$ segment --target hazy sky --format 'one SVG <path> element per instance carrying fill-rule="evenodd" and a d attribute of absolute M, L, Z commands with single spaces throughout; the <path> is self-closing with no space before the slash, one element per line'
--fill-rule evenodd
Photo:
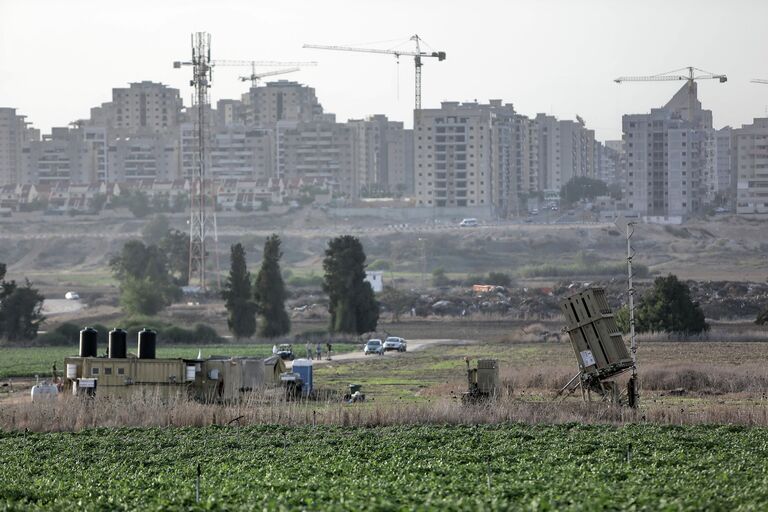
<path fill-rule="evenodd" d="M 190 58 L 190 32 L 210 31 L 214 59 L 318 60 L 319 66 L 281 77 L 313 86 L 326 111 L 336 113 L 339 122 L 380 112 L 411 126 L 413 102 L 413 59 L 381 55 L 301 49 L 303 43 L 358 45 L 387 48 L 417 32 L 433 49 L 447 51 L 447 60 L 426 59 L 423 69 L 423 108 L 439 107 L 439 101 L 499 98 L 514 103 L 518 112 L 532 116 L 541 111 L 571 120 L 579 113 L 600 139 L 620 138 L 622 113 L 643 113 L 666 102 L 682 84 L 677 82 L 615 84 L 616 76 L 654 74 L 690 65 L 729 75 L 725 85 L 712 80 L 700 82 L 699 95 L 705 107 L 713 110 L 715 126 L 740 125 L 767 114 L 768 86 L 748 83 L 752 77 L 767 77 L 768 3 L 760 0 L 630 1 L 611 0 L 515 1 L 391 0 L 172 1 L 0 0 L 0 107 L 15 107 L 43 131 L 89 115 L 89 108 L 111 99 L 111 88 L 142 80 L 158 81 L 180 89 L 186 105 L 191 97 L 190 69 L 173 70 L 171 62 Z M 249 70 L 222 66 L 214 71 L 213 99 L 238 98 L 249 86 L 236 78 Z"/>

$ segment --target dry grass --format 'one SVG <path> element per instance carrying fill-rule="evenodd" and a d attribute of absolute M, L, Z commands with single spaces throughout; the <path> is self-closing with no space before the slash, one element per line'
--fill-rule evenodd
<path fill-rule="evenodd" d="M 298 425 L 323 424 L 346 426 L 363 426 L 433 424 L 478 424 L 520 422 L 529 424 L 588 423 L 618 424 L 640 422 L 667 424 L 715 424 L 768 425 L 768 407 L 764 404 L 709 404 L 688 410 L 678 404 L 658 406 L 638 411 L 615 407 L 602 403 L 587 404 L 576 400 L 563 402 L 522 400 L 504 395 L 491 403 L 467 406 L 458 399 L 442 398 L 413 404 L 361 404 L 351 406 L 337 402 L 287 403 L 277 400 L 263 400 L 234 405 L 214 405 L 178 400 L 162 400 L 151 398 L 137 398 L 126 401 L 64 397 L 53 403 L 28 403 L 9 406 L 0 411 L 0 429 L 7 431 L 78 431 L 86 428 L 107 427 L 168 427 L 201 426 L 214 424 L 235 426 L 266 424 Z"/>

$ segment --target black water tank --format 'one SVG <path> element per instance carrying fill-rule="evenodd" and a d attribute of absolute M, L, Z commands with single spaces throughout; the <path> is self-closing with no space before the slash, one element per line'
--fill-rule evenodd
<path fill-rule="evenodd" d="M 94 328 L 86 327 L 80 331 L 80 336 L 79 357 L 97 357 L 98 339 L 98 333 Z"/>
<path fill-rule="evenodd" d="M 138 333 L 138 359 L 155 359 L 156 345 L 156 331 L 145 328 Z"/>
<path fill-rule="evenodd" d="M 117 328 L 109 332 L 108 337 L 108 352 L 109 358 L 127 358 L 127 332 L 121 329 Z"/>

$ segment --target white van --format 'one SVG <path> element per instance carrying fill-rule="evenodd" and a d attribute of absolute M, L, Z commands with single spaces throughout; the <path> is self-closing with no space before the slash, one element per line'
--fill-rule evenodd
<path fill-rule="evenodd" d="M 460 227 L 474 227 L 478 226 L 478 222 L 476 218 L 464 218 L 459 224 Z"/>

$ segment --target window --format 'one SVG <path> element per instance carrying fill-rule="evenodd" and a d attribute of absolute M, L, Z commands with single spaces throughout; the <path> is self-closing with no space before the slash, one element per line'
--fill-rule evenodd
<path fill-rule="evenodd" d="M 104 375 L 112 375 L 112 368 L 110 367 L 105 367 L 104 370 Z"/>
<path fill-rule="evenodd" d="M 99 373 L 99 368 L 95 367 L 93 367 L 91 371 L 91 374 L 94 375 L 98 375 Z"/>

